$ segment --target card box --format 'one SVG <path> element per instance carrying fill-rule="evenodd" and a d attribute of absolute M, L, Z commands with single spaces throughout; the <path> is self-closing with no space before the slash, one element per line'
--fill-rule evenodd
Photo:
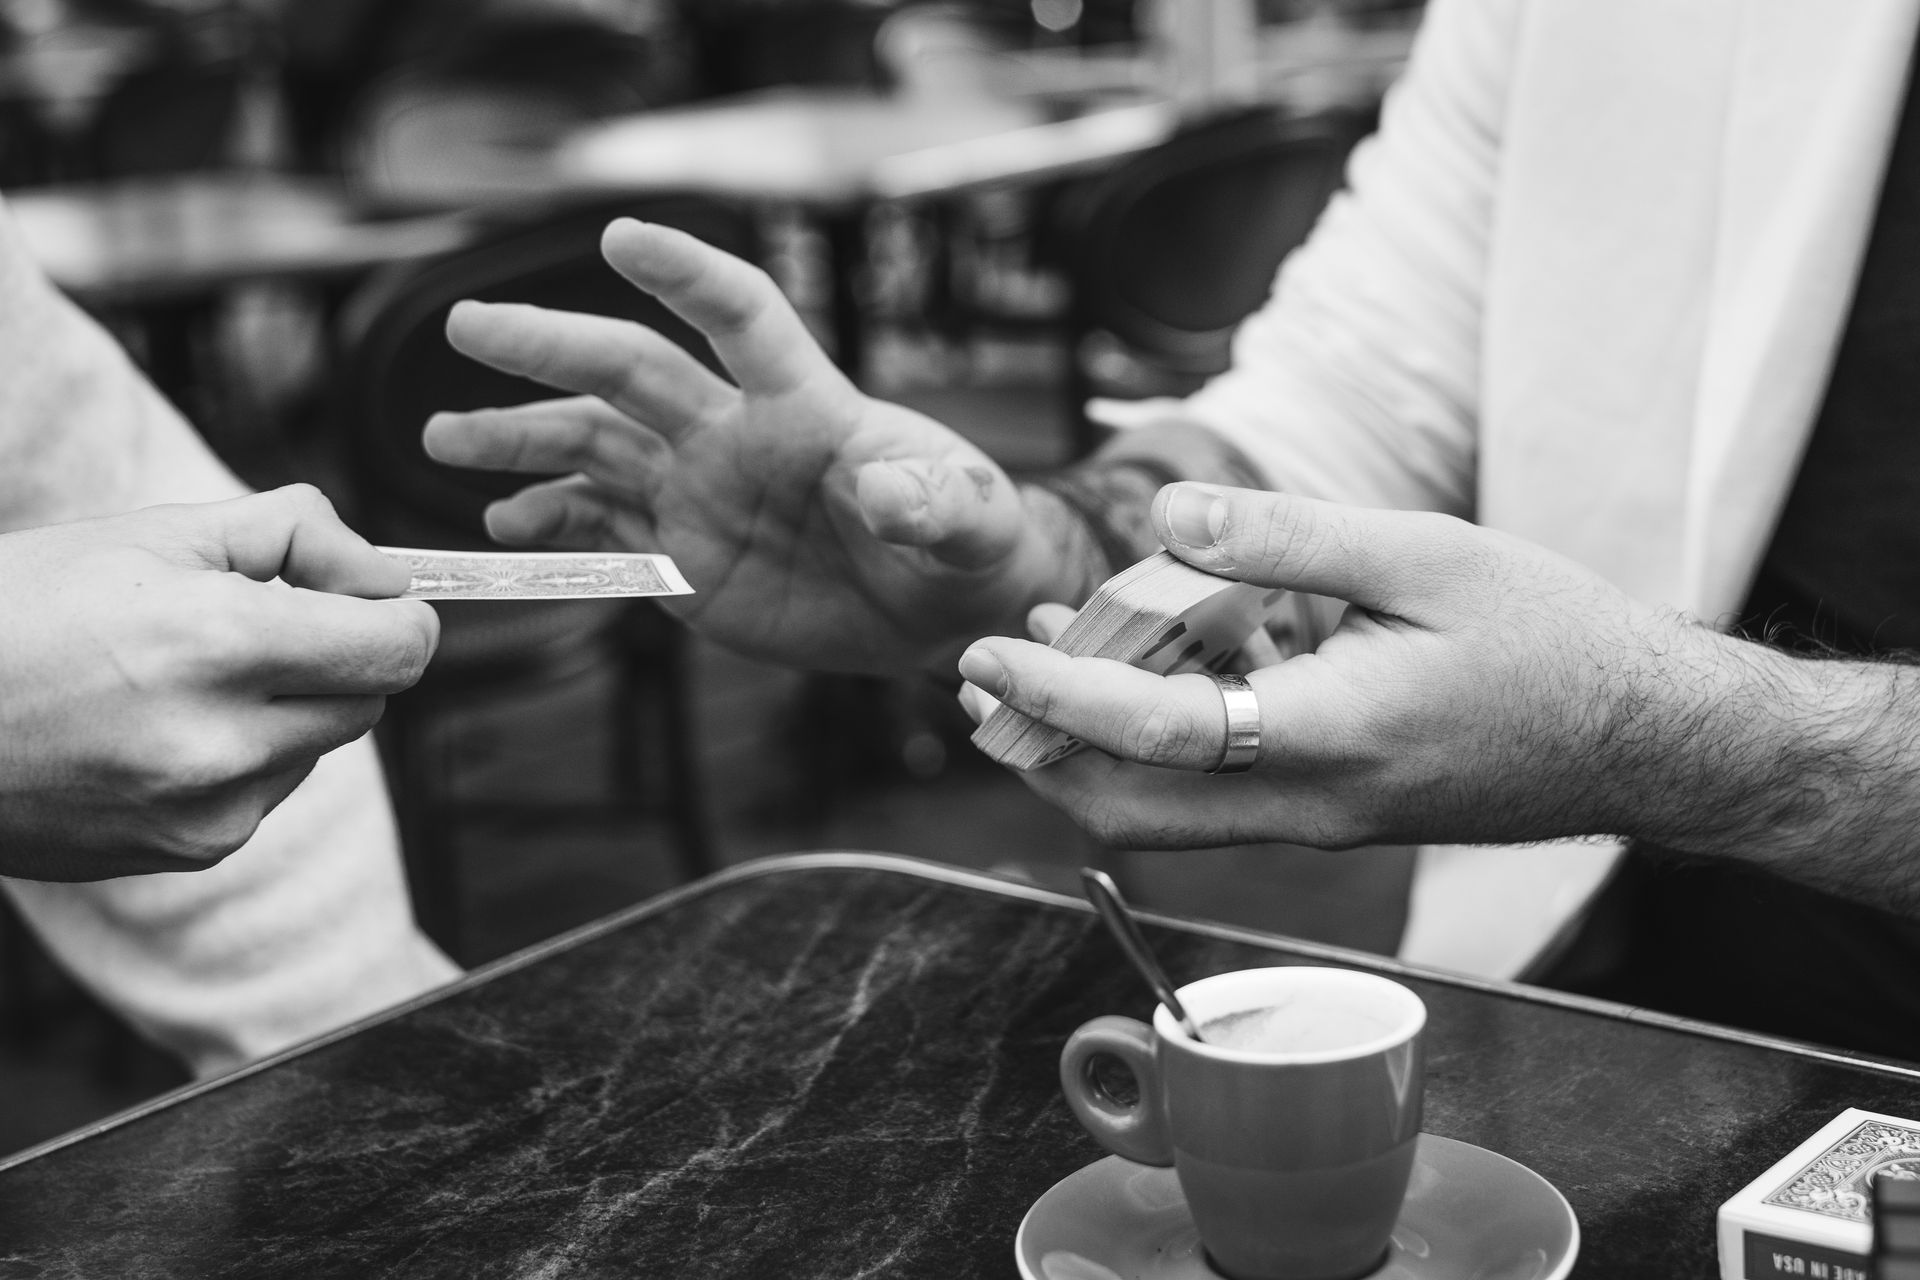
<path fill-rule="evenodd" d="M 1722 1280 L 1871 1280 L 1871 1180 L 1878 1175 L 1920 1179 L 1920 1122 L 1848 1108 L 1721 1206 L 1718 1215 L 1718 1245 Z"/>

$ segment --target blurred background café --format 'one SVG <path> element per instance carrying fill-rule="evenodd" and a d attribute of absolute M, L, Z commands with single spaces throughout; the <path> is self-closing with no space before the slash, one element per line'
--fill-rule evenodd
<path fill-rule="evenodd" d="M 429 412 L 542 398 L 541 389 L 468 363 L 446 347 L 440 326 L 455 299 L 517 300 L 635 318 L 710 353 L 598 259 L 599 230 L 621 214 L 681 227 L 767 268 L 840 364 L 869 392 L 923 409 L 973 439 L 1016 475 L 1071 461 L 1102 439 L 1084 404 L 1184 393 L 1226 367 L 1229 338 L 1339 183 L 1345 152 L 1369 129 L 1412 40 L 1419 0 L 0 0 L 0 188 L 46 272 L 117 337 L 235 470 L 255 486 L 312 481 L 373 541 L 410 547 L 485 547 L 481 510 L 520 482 L 430 463 L 418 442 Z M 756 664 L 696 640 L 647 601 L 445 608 L 443 645 L 423 684 L 393 701 L 380 732 L 420 920 L 457 961 L 476 965 L 743 859 L 807 849 L 872 849 L 949 861 L 1067 889 L 1083 862 L 1106 867 L 1141 905 L 1391 954 L 1400 938 L 1412 858 L 1257 849 L 1169 856 L 1104 850 L 970 747 L 951 683 L 805 674 Z M 0 921 L 0 1088 L 17 1101 L 0 1116 L 0 1151 L 13 1151 L 181 1082 L 185 1074 L 88 1000 L 11 917 Z"/>

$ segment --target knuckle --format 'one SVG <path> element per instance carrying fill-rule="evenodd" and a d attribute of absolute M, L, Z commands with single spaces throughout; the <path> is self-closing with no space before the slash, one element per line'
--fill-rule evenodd
<path fill-rule="evenodd" d="M 1078 823 L 1102 844 L 1114 848 L 1137 848 L 1135 825 L 1123 801 L 1114 795 L 1102 793 L 1081 799 L 1073 815 Z"/>
<path fill-rule="evenodd" d="M 1487 532 L 1457 517 L 1441 513 L 1419 512 L 1405 515 L 1409 526 L 1419 534 L 1418 545 L 1429 548 L 1434 561 L 1433 570 L 1476 582 L 1496 580 L 1502 576 L 1501 555 Z"/>
<path fill-rule="evenodd" d="M 643 362 L 636 362 L 610 380 L 600 394 L 603 400 L 641 416 L 639 407 L 647 404 L 654 379 L 652 367 Z M 569 424 L 566 440 L 583 456 L 603 451 L 609 440 L 611 423 L 605 417 L 583 413 L 576 416 Z"/>
<path fill-rule="evenodd" d="M 194 671 L 222 676 L 247 667 L 259 652 L 266 629 L 266 621 L 260 614 L 252 592 L 237 588 L 237 584 L 219 581 L 212 584 L 208 599 L 184 635 L 179 637 L 188 651 L 175 655 Z"/>
<path fill-rule="evenodd" d="M 417 681 L 422 675 L 437 651 L 440 637 L 439 614 L 428 605 L 419 602 L 417 626 L 411 631 L 404 656 L 404 667 L 409 685 Z"/>
<path fill-rule="evenodd" d="M 770 275 L 761 267 L 742 263 L 736 269 L 738 273 L 737 286 L 714 299 L 711 310 L 713 331 L 722 336 L 736 335 L 752 327 L 766 312 L 780 294 Z"/>
<path fill-rule="evenodd" d="M 489 409 L 483 417 L 475 416 L 481 429 L 474 433 L 474 444 L 484 446 L 484 451 L 476 447 L 474 461 L 487 462 L 489 454 L 498 456 L 501 464 L 511 470 L 529 470 L 552 454 L 570 458 L 577 451 L 584 434 L 578 421 L 565 414 L 546 419 Z"/>
<path fill-rule="evenodd" d="M 307 670 L 317 677 L 325 676 L 329 685 L 339 685 L 341 697 L 379 697 L 412 687 L 421 677 L 432 656 L 437 636 L 433 622 L 418 624 L 408 619 L 386 619 L 378 631 L 343 629 L 313 647 L 306 656 Z"/>
<path fill-rule="evenodd" d="M 367 671 L 369 677 L 355 693 L 362 696 L 381 697 L 402 692 L 417 683 L 422 677 L 431 657 L 431 650 L 423 638 L 416 635 L 397 644 L 378 662 L 368 664 Z"/>
<path fill-rule="evenodd" d="M 559 507 L 555 517 L 555 537 L 566 543 L 581 545 L 595 545 L 607 539 L 611 532 L 611 516 L 600 504 L 578 501 L 568 501 Z"/>
<path fill-rule="evenodd" d="M 331 502 L 321 490 L 311 483 L 303 482 L 294 482 L 281 487 L 277 492 L 285 501 L 306 513 L 332 513 L 333 509 Z"/>
<path fill-rule="evenodd" d="M 193 547 L 204 540 L 211 514 L 210 505 L 168 503 L 110 518 L 130 533 L 135 526 L 142 540 Z"/>
<path fill-rule="evenodd" d="M 170 584 L 164 598 L 151 599 L 142 606 L 143 618 L 120 634 L 123 642 L 114 644 L 120 667 L 133 685 L 150 693 L 200 685 L 245 666 L 259 646 L 260 622 L 254 611 L 253 593 L 228 574 L 199 573 Z"/>
<path fill-rule="evenodd" d="M 386 700 L 385 696 L 370 696 L 352 700 L 351 709 L 342 716 L 344 730 L 341 743 L 356 741 L 374 728 L 384 715 Z"/>
<path fill-rule="evenodd" d="M 1051 723 L 1062 707 L 1063 699 L 1058 680 L 1053 672 L 1042 670 L 1023 677 L 1014 683 L 1010 675 L 1009 700 L 1017 700 L 1020 709 L 1033 718 Z"/>
<path fill-rule="evenodd" d="M 210 814 L 179 819 L 166 830 L 157 850 L 171 862 L 192 864 L 200 868 L 215 865 L 245 846 L 258 827 L 261 815 L 254 813 L 249 805 L 221 805 Z"/>
<path fill-rule="evenodd" d="M 1186 760 L 1202 747 L 1200 731 L 1193 718 L 1184 708 L 1165 702 L 1157 702 L 1130 713 L 1121 731 L 1119 744 L 1123 754 L 1142 763 L 1164 767 Z"/>
<path fill-rule="evenodd" d="M 574 364 L 573 355 L 575 344 L 581 341 L 592 343 L 592 332 L 572 335 L 576 341 L 570 342 L 567 330 L 572 327 L 576 318 L 568 313 L 547 311 L 537 308 L 527 308 L 527 325 L 517 336 L 517 344 L 501 365 L 509 371 L 550 386 L 557 386 L 566 381 L 567 372 Z"/>
<path fill-rule="evenodd" d="M 539 444 L 530 434 L 520 433 L 503 434 L 501 441 L 502 449 L 501 462 L 504 468 L 517 471 L 526 469 L 543 455 Z"/>
<path fill-rule="evenodd" d="M 1350 850 L 1380 842 L 1387 837 L 1387 828 L 1367 815 L 1343 812 L 1328 821 L 1322 835 L 1321 848 L 1338 851 Z"/>
<path fill-rule="evenodd" d="M 385 650 L 385 667 L 391 674 L 390 681 L 394 686 L 389 692 L 409 686 L 418 680 L 431 659 L 436 648 L 438 632 L 437 617 L 429 606 L 422 605 L 421 610 L 428 616 L 406 620 L 394 629 L 394 633 Z"/>
<path fill-rule="evenodd" d="M 208 800 L 261 767 L 265 757 L 260 746 L 246 736 L 197 719 L 176 721 L 143 734 L 128 763 L 129 786 L 149 804 L 160 805 Z"/>
<path fill-rule="evenodd" d="M 777 285 L 768 271 L 758 265 L 740 261 L 738 267 L 741 283 L 741 294 L 756 309 L 764 306 L 773 299 L 782 296 Z"/>
<path fill-rule="evenodd" d="M 1163 818 L 1144 808 L 1125 792 L 1103 792 L 1084 799 L 1080 812 L 1072 815 L 1100 844 L 1115 850 L 1152 850 L 1182 847 L 1182 841 L 1172 832 Z"/>
<path fill-rule="evenodd" d="M 1402 517 L 1410 525 L 1423 530 L 1430 541 L 1450 543 L 1472 542 L 1478 527 L 1448 513 L 1425 511 L 1402 512 Z"/>
<path fill-rule="evenodd" d="M 1267 518 L 1252 522 L 1251 527 L 1236 528 L 1236 519 L 1230 515 L 1225 538 L 1237 550 L 1242 549 L 1261 564 L 1284 565 L 1299 569 L 1310 567 L 1324 552 L 1328 533 L 1324 523 L 1312 519 L 1291 517 L 1284 511 L 1267 512 Z"/>
<path fill-rule="evenodd" d="M 1369 842 L 1369 838 L 1362 826 L 1350 813 L 1338 808 L 1322 810 L 1302 820 L 1300 839 L 1310 847 L 1330 851 L 1353 849 Z"/>
<path fill-rule="evenodd" d="M 190 794 L 216 793 L 251 775 L 264 766 L 267 757 L 262 743 L 237 729 L 213 724 L 201 724 L 175 738 L 173 770 L 177 788 Z"/>

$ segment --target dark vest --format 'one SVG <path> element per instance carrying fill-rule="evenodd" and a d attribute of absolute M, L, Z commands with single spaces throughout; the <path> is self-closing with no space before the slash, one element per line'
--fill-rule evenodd
<path fill-rule="evenodd" d="M 1743 614 L 1741 629 L 1751 637 L 1788 648 L 1862 654 L 1920 648 L 1920 93 L 1910 84 L 1852 306 L 1809 445 Z M 1649 848 L 1633 849 L 1568 953 L 1538 975 L 1552 985 L 1751 1029 L 1920 1061 L 1920 923 L 1729 864 L 1692 862 Z M 1915 832 L 1911 856 L 1920 859 L 1920 831 Z"/>

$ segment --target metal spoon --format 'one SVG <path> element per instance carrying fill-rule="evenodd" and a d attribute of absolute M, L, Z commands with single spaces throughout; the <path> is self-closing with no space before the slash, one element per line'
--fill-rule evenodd
<path fill-rule="evenodd" d="M 1198 1028 L 1178 998 L 1173 985 L 1147 944 L 1113 880 L 1106 873 L 1090 867 L 1083 867 L 1080 872 L 1086 895 L 1125 953 L 1156 995 L 1183 1029 L 1195 1042 L 1206 1043 Z"/>

